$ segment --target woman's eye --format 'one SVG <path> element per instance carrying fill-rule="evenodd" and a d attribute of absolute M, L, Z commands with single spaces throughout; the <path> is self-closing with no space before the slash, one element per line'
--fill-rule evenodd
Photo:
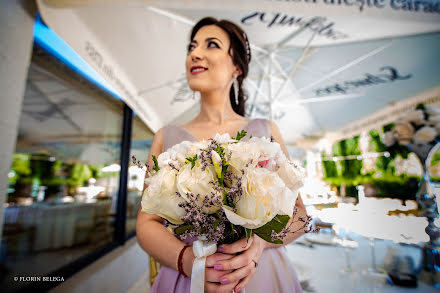
<path fill-rule="evenodd" d="M 188 53 L 189 52 L 192 51 L 195 47 L 195 45 L 193 44 L 189 44 L 187 48 Z"/>
<path fill-rule="evenodd" d="M 212 47 L 219 48 L 218 44 L 214 42 L 213 43 L 212 41 L 208 43 L 208 47 Z"/>

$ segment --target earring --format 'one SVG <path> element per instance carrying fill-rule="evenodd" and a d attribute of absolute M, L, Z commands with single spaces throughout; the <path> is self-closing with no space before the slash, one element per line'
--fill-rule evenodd
<path fill-rule="evenodd" d="M 195 100 L 195 91 L 193 91 L 192 98 L 193 96 L 193 100 Z"/>
<path fill-rule="evenodd" d="M 233 85 L 235 100 L 235 102 L 238 106 L 239 102 L 238 95 L 239 90 L 239 86 L 238 81 L 236 76 L 234 78 Z"/>

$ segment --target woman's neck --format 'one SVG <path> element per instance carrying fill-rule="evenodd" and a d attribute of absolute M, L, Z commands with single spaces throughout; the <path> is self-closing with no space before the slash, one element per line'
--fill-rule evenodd
<path fill-rule="evenodd" d="M 201 109 L 199 115 L 194 119 L 200 122 L 209 123 L 217 125 L 223 125 L 226 121 L 230 120 L 234 120 L 241 117 L 237 114 L 236 114 L 232 108 L 229 97 L 224 94 L 214 94 L 216 93 L 208 94 L 202 93 L 201 104 Z"/>

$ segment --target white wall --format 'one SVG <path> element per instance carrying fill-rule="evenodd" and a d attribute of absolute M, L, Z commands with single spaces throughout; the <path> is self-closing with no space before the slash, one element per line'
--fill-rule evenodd
<path fill-rule="evenodd" d="M 32 52 L 34 19 L 36 12 L 36 7 L 34 1 L 19 0 L 0 0 L 0 99 L 0 135 L 1 139 L 0 148 L 0 238 L 2 234 L 3 222 L 3 204 L 6 200 L 8 185 L 8 175 L 12 159 L 12 155 L 15 148 L 18 126 L 28 70 L 30 63 L 30 59 Z"/>
<path fill-rule="evenodd" d="M 74 275 L 58 286 L 50 291 L 51 293 L 90 292 L 123 293 L 130 292 L 149 292 L 149 286 L 148 282 L 142 284 L 143 280 L 149 281 L 149 257 L 138 244 L 135 236 L 122 246 L 117 248 L 104 256 Z"/>

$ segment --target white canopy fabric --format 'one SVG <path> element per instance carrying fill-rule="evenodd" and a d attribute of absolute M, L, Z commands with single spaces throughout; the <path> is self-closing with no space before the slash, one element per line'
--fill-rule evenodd
<path fill-rule="evenodd" d="M 278 124 L 287 143 L 293 144 L 310 137 L 321 137 L 338 130 L 395 102 L 409 98 L 440 85 L 440 60 L 437 55 L 440 48 L 440 0 L 413 1 L 393 0 L 315 0 L 277 1 L 273 0 L 169 1 L 140 0 L 136 1 L 67 1 L 37 0 L 43 20 L 116 89 L 127 103 L 154 132 L 168 123 L 189 120 L 197 113 L 198 97 L 194 98 L 186 83 L 184 64 L 190 29 L 195 22 L 205 16 L 229 19 L 242 26 L 248 35 L 252 50 L 252 60 L 245 88 L 248 94 L 247 115 L 252 118 L 261 117 L 272 119 Z"/>

